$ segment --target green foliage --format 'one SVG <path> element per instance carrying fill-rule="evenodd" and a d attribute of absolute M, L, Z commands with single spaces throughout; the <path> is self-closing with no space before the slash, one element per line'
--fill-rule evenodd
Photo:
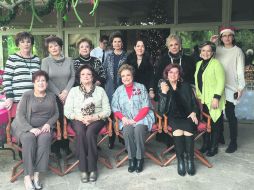
<path fill-rule="evenodd" d="M 239 48 L 240 46 L 245 53 L 247 51 L 245 50 L 252 48 L 250 49 L 254 49 L 254 30 L 250 30 L 246 29 L 247 30 L 241 30 L 237 31 L 235 36 L 237 44 L 238 46 L 239 44 Z"/>

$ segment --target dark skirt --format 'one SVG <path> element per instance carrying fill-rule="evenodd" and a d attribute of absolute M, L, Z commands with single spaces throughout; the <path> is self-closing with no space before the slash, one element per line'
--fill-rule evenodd
<path fill-rule="evenodd" d="M 192 133 L 196 130 L 196 126 L 194 122 L 193 122 L 191 118 L 184 119 L 178 118 L 173 118 L 169 119 L 169 125 L 172 129 L 174 131 L 179 129 L 180 130 L 186 131 Z"/>

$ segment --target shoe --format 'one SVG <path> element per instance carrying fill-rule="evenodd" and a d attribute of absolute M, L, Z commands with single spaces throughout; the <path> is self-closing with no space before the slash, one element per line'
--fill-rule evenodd
<path fill-rule="evenodd" d="M 230 143 L 225 152 L 228 153 L 234 153 L 237 149 L 237 143 L 231 142 Z"/>
<path fill-rule="evenodd" d="M 174 136 L 175 146 L 177 161 L 177 169 L 178 173 L 180 176 L 184 176 L 186 173 L 184 157 L 184 148 L 185 150 L 184 143 L 184 136 Z"/>
<path fill-rule="evenodd" d="M 136 172 L 139 173 L 143 171 L 143 169 L 144 159 L 137 159 L 136 168 Z"/>
<path fill-rule="evenodd" d="M 38 179 L 37 181 L 34 180 L 32 181 L 34 186 L 36 190 L 40 190 L 43 189 L 43 186 Z"/>
<path fill-rule="evenodd" d="M 30 183 L 25 180 L 24 181 L 25 189 L 28 190 L 36 190 L 32 182 L 32 180 Z"/>
<path fill-rule="evenodd" d="M 91 182 L 95 182 L 97 179 L 97 172 L 96 171 L 92 171 L 90 174 L 89 181 Z"/>
<path fill-rule="evenodd" d="M 133 172 L 136 170 L 136 158 L 132 158 L 134 159 L 129 159 L 129 163 L 128 172 L 132 173 Z"/>
<path fill-rule="evenodd" d="M 185 147 L 186 153 L 187 169 L 187 173 L 192 176 L 195 175 L 196 172 L 194 162 L 194 141 L 193 136 L 185 136 Z"/>
<path fill-rule="evenodd" d="M 81 172 L 81 181 L 82 183 L 86 183 L 89 182 L 89 174 L 86 172 Z"/>
<path fill-rule="evenodd" d="M 219 130 L 218 132 L 218 127 L 213 126 L 215 127 L 212 128 L 211 137 L 211 147 L 206 154 L 208 157 L 211 157 L 217 154 L 218 152 L 218 134 Z"/>

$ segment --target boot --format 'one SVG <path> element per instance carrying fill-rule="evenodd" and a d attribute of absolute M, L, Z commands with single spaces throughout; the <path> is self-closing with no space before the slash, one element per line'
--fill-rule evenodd
<path fill-rule="evenodd" d="M 230 143 L 225 152 L 228 153 L 232 153 L 236 151 L 237 149 L 237 144 L 236 140 L 231 140 Z"/>
<path fill-rule="evenodd" d="M 136 170 L 136 158 L 132 158 L 134 159 L 129 159 L 129 163 L 128 172 L 132 173 L 132 172 Z"/>
<path fill-rule="evenodd" d="M 209 157 L 211 157 L 217 154 L 218 152 L 218 127 L 213 126 L 211 134 L 211 146 L 210 151 L 209 149 L 206 155 Z"/>
<path fill-rule="evenodd" d="M 219 143 L 224 145 L 225 143 L 224 133 L 223 135 L 224 131 L 224 127 L 223 118 L 223 113 L 222 115 L 219 119 L 219 127 L 218 132 L 219 130 L 218 141 Z"/>
<path fill-rule="evenodd" d="M 143 171 L 143 167 L 144 159 L 137 159 L 136 172 L 139 173 Z"/>
<path fill-rule="evenodd" d="M 177 170 L 179 175 L 184 176 L 186 173 L 184 157 L 184 136 L 174 136 L 175 147 L 177 159 L 178 164 L 177 166 Z"/>
<path fill-rule="evenodd" d="M 202 153 L 206 153 L 210 148 L 210 134 L 206 132 L 203 136 L 203 142 L 202 147 L 198 150 Z"/>
<path fill-rule="evenodd" d="M 195 175 L 196 170 L 195 172 L 194 157 L 194 141 L 193 136 L 185 136 L 185 147 L 186 153 L 187 169 L 187 173 L 192 176 L 193 175 Z"/>

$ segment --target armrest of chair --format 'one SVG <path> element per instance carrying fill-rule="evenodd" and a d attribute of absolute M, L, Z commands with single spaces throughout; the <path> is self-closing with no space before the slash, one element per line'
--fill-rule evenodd
<path fill-rule="evenodd" d="M 207 132 L 210 133 L 211 133 L 211 117 L 207 114 L 203 112 L 202 111 L 202 115 L 207 118 Z"/>
<path fill-rule="evenodd" d="M 115 121 L 114 125 L 115 133 L 118 137 L 120 133 L 119 130 L 119 119 L 116 117 L 114 117 Z"/>
<path fill-rule="evenodd" d="M 7 140 L 7 144 L 10 145 L 12 144 L 11 133 L 11 113 L 12 112 L 8 111 L 8 122 L 6 128 L 6 134 Z"/>
<path fill-rule="evenodd" d="M 168 133 L 168 117 L 164 114 L 163 116 L 164 120 L 163 131 L 166 133 Z"/>
<path fill-rule="evenodd" d="M 63 137 L 64 139 L 68 139 L 68 130 L 67 132 L 68 123 L 66 117 L 64 117 L 64 121 L 63 132 Z"/>
<path fill-rule="evenodd" d="M 109 137 L 113 136 L 112 135 L 112 130 L 113 132 L 112 125 L 112 120 L 109 116 L 108 118 L 108 122 L 107 126 L 108 130 L 107 128 Z"/>
<path fill-rule="evenodd" d="M 61 140 L 61 128 L 60 123 L 57 119 L 56 128 L 56 136 L 57 140 Z"/>
<path fill-rule="evenodd" d="M 162 117 L 155 111 L 154 110 L 155 118 L 156 116 L 158 123 L 157 121 L 158 124 L 158 128 L 159 126 L 158 131 L 160 134 L 162 131 Z"/>

